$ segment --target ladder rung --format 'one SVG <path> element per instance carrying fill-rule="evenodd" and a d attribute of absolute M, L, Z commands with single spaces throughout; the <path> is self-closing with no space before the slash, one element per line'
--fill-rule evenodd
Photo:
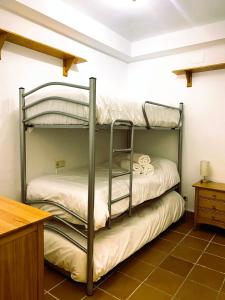
<path fill-rule="evenodd" d="M 113 152 L 131 152 L 132 150 L 132 148 L 126 148 L 122 149 L 113 149 Z"/>
<path fill-rule="evenodd" d="M 117 198 L 116 199 L 112 199 L 111 202 L 112 203 L 114 203 L 124 199 L 128 197 L 130 197 L 130 193 L 129 193 L 125 195 Z"/>
<path fill-rule="evenodd" d="M 114 125 L 121 126 L 132 127 L 134 126 L 128 123 L 121 122 L 117 122 L 119 123 Z M 127 129 L 128 129 L 128 128 L 127 127 Z M 130 129 L 130 128 L 129 127 L 129 129 Z"/>
<path fill-rule="evenodd" d="M 113 179 L 114 178 L 122 176 L 131 174 L 131 172 L 129 171 L 127 172 L 119 173 L 115 174 L 117 173 L 112 174 Z"/>

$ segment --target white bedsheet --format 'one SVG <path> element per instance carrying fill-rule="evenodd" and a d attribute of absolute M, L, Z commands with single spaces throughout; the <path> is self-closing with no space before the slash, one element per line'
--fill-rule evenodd
<path fill-rule="evenodd" d="M 82 117 L 88 118 L 89 109 L 83 106 L 58 100 L 54 100 L 54 96 L 59 96 L 82 101 L 88 103 L 88 95 L 87 91 L 78 90 L 73 88 L 54 87 L 49 89 L 44 93 L 40 92 L 33 94 L 26 99 L 26 104 L 29 104 L 37 100 L 48 96 L 52 98 L 46 102 L 41 103 L 37 106 L 29 108 L 26 115 L 27 118 L 39 113 L 52 110 L 75 114 Z M 125 99 L 121 99 L 114 97 L 110 97 L 102 95 L 97 95 L 96 104 L 97 104 L 96 117 L 97 124 L 110 124 L 115 119 L 132 120 L 136 126 L 147 126 L 143 115 L 142 108 L 143 101 Z M 178 125 L 180 116 L 179 111 L 172 109 L 151 105 L 146 105 L 146 111 L 151 126 L 174 127 Z M 59 115 L 45 115 L 32 120 L 29 124 L 87 124 L 82 121 Z"/>
<path fill-rule="evenodd" d="M 71 210 L 77 213 L 86 220 L 87 218 L 88 193 L 87 176 L 87 170 L 83 168 L 61 175 L 48 175 L 37 178 L 30 181 L 27 188 L 27 200 L 51 200 L 62 204 Z M 176 164 L 169 160 L 161 158 L 155 158 L 151 161 L 155 169 L 154 174 L 144 175 L 133 175 L 133 196 L 132 203 L 135 206 L 145 201 L 159 196 L 178 183 L 180 179 L 178 173 Z M 95 230 L 105 226 L 107 219 L 109 215 L 108 210 L 108 167 L 101 166 L 96 168 L 95 201 L 94 215 L 95 221 Z M 129 175 L 113 178 L 112 193 L 113 199 L 128 194 L 129 190 Z M 78 223 L 76 219 L 62 210 L 52 205 L 46 204 L 42 204 L 37 206 L 63 218 L 73 223 Z M 128 207 L 129 198 L 126 198 L 112 205 L 112 217 L 124 212 Z M 121 168 L 115 171 L 121 172 Z"/>
<path fill-rule="evenodd" d="M 179 219 L 182 215 L 184 211 L 184 201 L 180 195 L 175 192 L 172 192 L 158 200 L 154 200 L 147 208 L 139 210 L 130 218 L 125 218 L 117 223 L 109 230 L 104 230 L 97 233 L 95 238 L 94 247 L 94 281 L 97 281 L 102 276 L 147 243 L 152 240 L 163 231 L 171 224 Z M 44 238 L 45 237 L 44 249 L 46 259 L 53 264 L 71 273 L 72 279 L 82 282 L 86 282 L 86 257 L 85 253 L 68 241 L 59 235 L 48 230 L 45 230 Z"/>

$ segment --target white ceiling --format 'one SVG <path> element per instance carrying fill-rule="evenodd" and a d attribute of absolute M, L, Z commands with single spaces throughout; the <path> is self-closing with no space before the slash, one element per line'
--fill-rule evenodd
<path fill-rule="evenodd" d="M 128 40 L 133 41 L 138 41 L 150 37 L 193 27 L 205 24 L 216 22 L 221 20 L 225 20 L 225 0 L 135 0 L 137 1 L 129 0 L 63 0 L 63 2 L 67 3 L 77 10 L 105 25 Z"/>

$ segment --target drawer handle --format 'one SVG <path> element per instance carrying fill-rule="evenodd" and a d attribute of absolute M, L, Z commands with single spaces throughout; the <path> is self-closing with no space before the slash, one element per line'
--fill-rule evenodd
<path fill-rule="evenodd" d="M 213 204 L 212 209 L 216 210 L 217 209 L 215 205 L 214 206 Z"/>
<path fill-rule="evenodd" d="M 214 198 L 216 198 L 216 195 L 214 194 L 211 196 Z"/>

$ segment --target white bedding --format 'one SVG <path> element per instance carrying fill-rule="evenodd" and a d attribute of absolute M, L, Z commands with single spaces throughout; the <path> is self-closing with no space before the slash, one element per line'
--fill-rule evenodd
<path fill-rule="evenodd" d="M 62 204 L 71 210 L 77 213 L 86 220 L 87 218 L 88 193 L 87 176 L 87 170 L 83 168 L 61 175 L 47 175 L 32 180 L 28 183 L 27 192 L 27 200 L 51 200 Z M 152 163 L 155 169 L 154 174 L 144 175 L 133 175 L 133 198 L 132 203 L 135 206 L 147 200 L 152 199 L 161 195 L 167 190 L 177 184 L 180 180 L 176 164 L 169 160 L 161 158 L 153 158 Z M 108 167 L 101 166 L 96 168 L 95 201 L 94 215 L 95 221 L 95 230 L 105 226 L 109 215 L 108 210 Z M 113 178 L 112 193 L 113 199 L 128 194 L 129 190 L 129 175 Z M 42 204 L 37 206 L 63 218 L 73 223 L 78 223 L 76 219 L 62 210 L 52 205 L 46 204 Z M 112 217 L 124 212 L 128 207 L 129 198 L 126 198 L 112 205 Z M 121 172 L 121 169 L 116 169 L 115 171 Z"/>
<path fill-rule="evenodd" d="M 97 281 L 102 276 L 147 243 L 152 240 L 163 231 L 171 224 L 179 219 L 182 215 L 184 211 L 184 201 L 180 195 L 175 192 L 172 192 L 158 200 L 154 200 L 148 207 L 138 211 L 130 218 L 125 218 L 117 223 L 109 230 L 104 230 L 97 233 L 95 237 L 94 248 L 94 281 Z M 61 268 L 62 268 L 71 273 L 72 279 L 82 282 L 86 282 L 86 254 L 81 250 L 65 239 L 61 236 L 46 229 L 44 235 L 45 241 L 44 245 L 45 259 Z M 68 232 L 69 235 L 76 236 L 76 234 Z"/>
<path fill-rule="evenodd" d="M 38 92 L 29 96 L 26 100 L 26 106 L 36 100 L 49 96 L 51 97 L 51 99 L 38 105 L 28 109 L 26 115 L 27 118 L 39 113 L 52 110 L 75 114 L 82 117 L 88 118 L 89 109 L 83 106 L 58 100 L 54 100 L 54 96 L 59 96 L 82 101 L 88 103 L 88 92 L 71 88 L 54 87 L 53 88 L 49 87 L 45 94 L 42 92 Z M 101 95 L 97 95 L 96 104 L 97 104 L 96 117 L 97 124 L 110 124 L 115 119 L 131 120 L 137 126 L 147 126 L 143 115 L 142 108 L 143 100 L 142 102 L 128 99 L 121 99 Z M 178 110 L 152 105 L 146 105 L 146 111 L 151 126 L 176 127 L 179 122 L 180 115 Z M 31 124 L 87 124 L 82 121 L 59 115 L 45 115 L 34 119 L 29 122 Z"/>

